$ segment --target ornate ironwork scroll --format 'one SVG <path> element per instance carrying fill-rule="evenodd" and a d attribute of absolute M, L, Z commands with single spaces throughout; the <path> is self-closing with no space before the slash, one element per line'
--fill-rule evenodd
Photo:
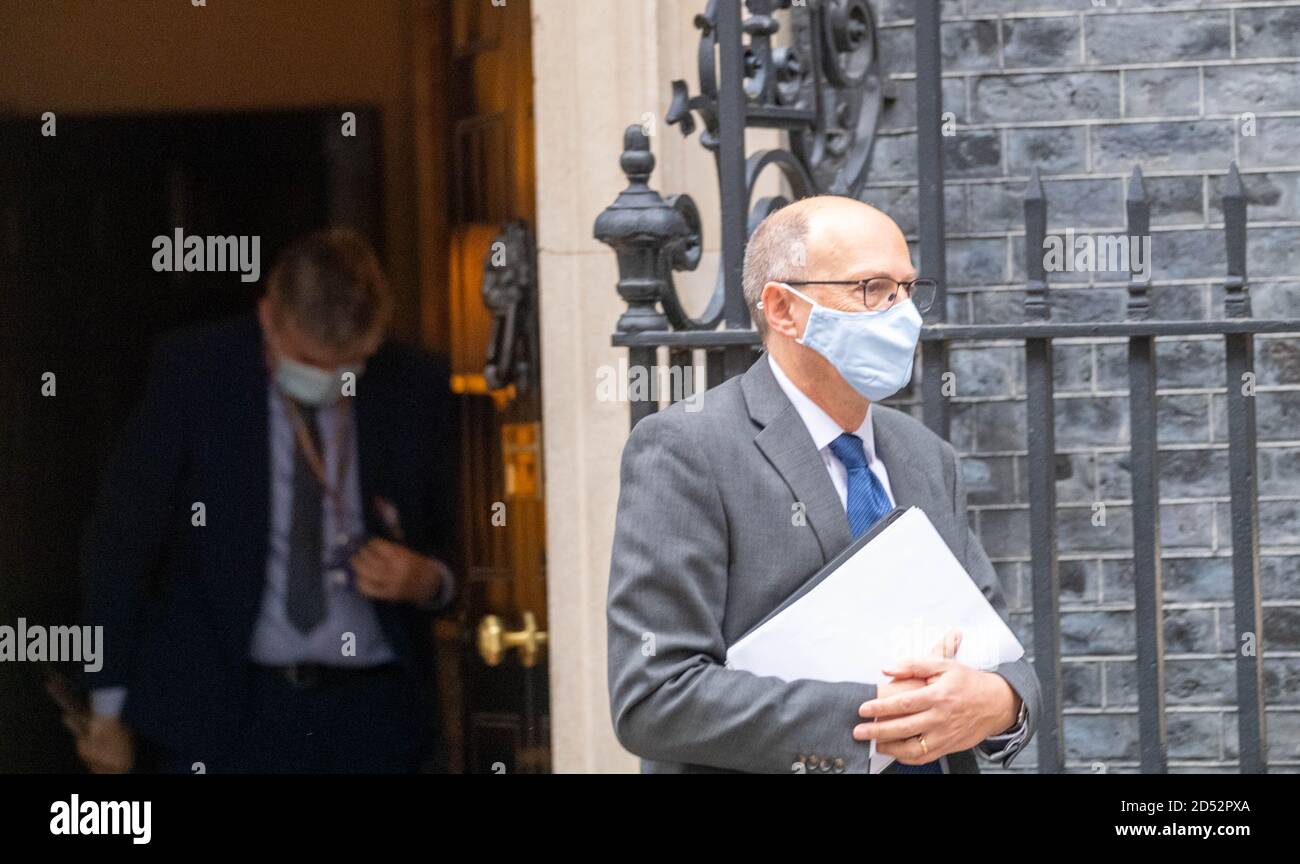
<path fill-rule="evenodd" d="M 633 308 L 619 322 L 620 333 L 662 330 L 666 322 L 675 331 L 714 330 L 725 320 L 730 330 L 749 325 L 740 296 L 739 263 L 744 240 L 766 215 L 790 202 L 784 195 L 752 200 L 759 177 L 771 167 L 781 172 L 795 198 L 824 193 L 858 196 L 866 182 L 877 124 L 887 95 L 879 63 L 874 17 L 867 0 L 750 0 L 742 5 L 740 0 L 709 0 L 704 12 L 694 18 L 700 33 L 698 56 L 700 92 L 692 96 L 685 81 L 672 82 L 673 97 L 665 119 L 687 136 L 694 133 L 699 116 L 701 144 L 713 153 L 723 194 L 722 230 L 723 260 L 712 296 L 701 316 L 689 316 L 678 297 L 671 273 L 696 269 L 703 235 L 699 213 L 688 195 L 661 198 L 646 185 L 654 162 L 645 139 L 634 126 L 626 135 L 623 166 L 632 184 L 597 222 L 596 236 L 616 248 L 620 263 L 620 292 Z M 744 153 L 744 130 L 748 128 L 777 128 L 788 132 L 788 147 Z M 743 162 L 743 189 L 730 188 L 727 166 Z M 658 247 L 658 253 L 646 257 L 647 247 Z M 735 125 L 724 130 L 724 118 Z"/>

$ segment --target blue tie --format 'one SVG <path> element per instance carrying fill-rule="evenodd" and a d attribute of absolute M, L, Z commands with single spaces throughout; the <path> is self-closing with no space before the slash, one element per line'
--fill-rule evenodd
<path fill-rule="evenodd" d="M 848 473 L 846 509 L 850 526 L 855 538 L 865 533 L 881 518 L 890 512 L 892 505 L 882 483 L 869 468 L 862 439 L 850 433 L 843 433 L 829 444 L 833 455 L 844 465 Z"/>
<path fill-rule="evenodd" d="M 848 475 L 846 505 L 849 524 L 855 538 L 864 534 L 880 519 L 890 512 L 892 505 L 882 483 L 869 468 L 862 439 L 850 433 L 843 433 L 828 445 L 834 455 L 845 467 Z M 883 773 L 909 773 L 942 774 L 941 764 L 937 761 L 918 766 L 908 765 L 895 761 Z"/>

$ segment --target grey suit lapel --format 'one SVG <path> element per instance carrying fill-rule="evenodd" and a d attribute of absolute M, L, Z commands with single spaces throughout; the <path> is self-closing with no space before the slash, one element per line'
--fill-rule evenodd
<path fill-rule="evenodd" d="M 752 419 L 763 428 L 755 437 L 755 443 L 789 486 L 796 502 L 804 505 L 806 518 L 817 537 L 825 560 L 829 560 L 852 542 L 853 537 L 845 512 L 821 456 L 797 411 L 782 391 L 771 371 L 767 356 L 763 354 L 744 375 L 742 389 Z"/>
<path fill-rule="evenodd" d="M 930 486 L 926 481 L 926 473 L 917 465 L 913 449 L 908 446 L 898 422 L 900 413 L 895 410 L 873 404 L 871 409 L 873 434 L 876 454 L 884 464 L 888 475 L 892 494 L 898 507 L 916 506 L 931 512 L 936 512 Z"/>

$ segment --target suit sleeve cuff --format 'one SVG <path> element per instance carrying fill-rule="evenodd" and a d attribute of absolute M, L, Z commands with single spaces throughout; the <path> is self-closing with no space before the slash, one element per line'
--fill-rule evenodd
<path fill-rule="evenodd" d="M 451 602 L 455 595 L 455 578 L 451 570 L 444 563 L 438 589 L 433 596 L 416 605 L 424 611 L 437 611 L 443 609 Z"/>
<path fill-rule="evenodd" d="M 1028 708 L 1022 697 L 1021 705 L 1016 724 L 1005 732 L 986 738 L 976 746 L 975 753 L 989 761 L 1009 766 L 1011 761 L 1024 745 L 1028 730 Z"/>

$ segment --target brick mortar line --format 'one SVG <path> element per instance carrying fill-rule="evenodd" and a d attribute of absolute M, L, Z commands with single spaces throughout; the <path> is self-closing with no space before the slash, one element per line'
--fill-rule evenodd
<path fill-rule="evenodd" d="M 1236 17 L 1237 9 L 1231 8 L 1228 13 L 1229 33 L 1229 37 L 1228 41 L 1230 52 L 1230 57 L 1234 60 L 1238 59 L 1238 31 Z"/>
<path fill-rule="evenodd" d="M 1111 498 L 1091 499 L 1056 503 L 1056 509 L 1058 513 L 1064 510 L 1089 512 L 1097 503 L 1112 508 L 1132 508 L 1132 499 Z M 1167 507 L 1209 504 L 1231 504 L 1230 495 L 1161 497 L 1160 504 Z M 968 509 L 981 513 L 988 512 L 1014 512 L 1031 507 L 1031 502 L 1013 502 L 995 503 L 991 502 L 983 504 L 968 504 Z M 1260 503 L 1300 503 L 1300 496 L 1261 496 L 1257 497 Z M 1109 526 L 1094 526 L 1100 528 Z"/>
<path fill-rule="evenodd" d="M 1256 66 L 1300 64 L 1300 56 L 1292 55 L 1250 57 L 1206 58 L 1178 60 L 1163 60 L 1129 63 L 1102 63 L 1086 65 L 1068 64 L 1057 66 L 994 67 L 966 69 L 953 69 L 942 72 L 942 80 L 954 80 L 967 77 L 997 78 L 1032 75 L 1036 76 L 1121 73 L 1135 71 L 1161 71 L 1175 69 L 1219 68 L 1244 68 Z M 915 81 L 917 76 L 915 71 L 886 72 L 885 77 L 891 81 Z"/>
<path fill-rule="evenodd" d="M 1088 6 L 1079 10 L 1051 10 L 1004 12 L 968 13 L 964 11 L 960 16 L 941 16 L 941 23 L 971 23 L 988 21 L 1088 17 L 1119 17 L 1144 14 L 1149 15 L 1173 14 L 1180 12 L 1230 12 L 1237 9 L 1284 9 L 1300 7 L 1300 0 L 1259 0 L 1249 3 L 1206 6 L 1194 4 L 1153 7 L 1096 7 Z M 897 29 L 914 27 L 916 18 L 901 18 L 877 21 L 878 29 Z"/>
<path fill-rule="evenodd" d="M 1073 229 L 1075 237 L 1127 235 L 1127 226 L 1114 224 L 1089 225 L 1050 223 L 1047 232 L 1049 236 Z M 1223 223 L 1181 223 L 1152 226 L 1148 234 L 1172 234 L 1211 231 L 1222 233 Z M 985 240 L 1012 239 L 1025 236 L 1023 229 L 1018 232 L 1009 231 L 1003 232 L 959 232 L 945 233 L 945 240 Z M 1247 228 L 1268 229 L 1289 229 L 1300 228 L 1300 219 L 1250 222 Z M 1094 271 L 1061 271 L 1066 272 L 1084 272 L 1107 273 L 1122 271 L 1098 270 Z M 1048 271 L 1049 283 L 1055 271 Z"/>
<path fill-rule="evenodd" d="M 1028 397 L 1022 394 L 990 394 L 986 396 L 976 396 L 948 397 L 951 404 L 978 404 L 986 402 L 1026 402 Z M 1129 390 L 1097 390 L 1086 392 L 1074 391 L 1054 392 L 1054 398 L 1066 399 L 1127 398 L 1130 394 Z M 1222 395 L 1226 393 L 1226 387 L 1214 388 L 1189 388 L 1157 388 L 1156 396 L 1185 395 Z M 1300 384 L 1287 384 L 1283 385 L 1256 385 L 1256 392 L 1277 393 L 1300 392 Z"/>
<path fill-rule="evenodd" d="M 1067 344 L 1078 347 L 1085 347 L 1103 344 L 1126 346 L 1129 340 L 1127 336 L 1100 336 L 1098 337 L 1063 337 L 1052 340 L 1057 344 Z M 975 348 L 981 349 L 994 347 L 1023 348 L 1021 340 L 997 339 L 984 340 L 963 340 L 960 347 L 953 345 L 953 350 L 960 351 Z M 1222 342 L 1222 334 L 1189 334 L 1182 336 L 1159 335 L 1155 337 L 1157 344 L 1175 344 L 1185 342 Z M 1267 342 L 1291 342 L 1300 334 L 1256 333 L 1256 340 Z M 1286 385 L 1266 385 L 1270 386 L 1288 386 Z"/>
<path fill-rule="evenodd" d="M 1080 552 L 1058 553 L 1058 562 L 1073 562 L 1099 565 L 1105 562 L 1124 564 L 1132 561 L 1131 551 L 1102 553 L 1098 552 Z M 1162 560 L 1169 561 L 1176 560 L 1180 561 L 1210 559 L 1232 560 L 1230 555 L 1224 555 L 1219 552 L 1190 555 L 1175 554 L 1180 552 L 1199 551 L 1190 547 L 1170 549 L 1162 549 Z M 1027 568 L 1032 562 L 1028 556 L 990 556 L 990 561 L 996 565 L 1023 565 Z M 1300 556 L 1300 547 L 1283 554 L 1272 551 L 1269 547 L 1261 547 L 1261 558 L 1273 558 L 1285 563 Z M 1012 607 L 1012 611 L 1021 614 L 1032 614 L 1032 606 L 1017 604 Z M 1111 601 L 1100 598 L 1087 601 L 1095 607 Z M 1232 600 L 1224 600 L 1225 608 L 1231 608 Z"/>
<path fill-rule="evenodd" d="M 1135 602 L 1129 601 L 1113 601 L 1106 603 L 1090 600 L 1075 599 L 1061 604 L 1060 612 L 1132 612 L 1136 610 Z M 1176 601 L 1164 600 L 1163 606 L 1166 610 L 1181 611 L 1207 611 L 1233 608 L 1233 602 L 1230 597 L 1215 601 Z M 1270 608 L 1300 608 L 1300 599 L 1261 600 L 1262 604 Z M 1288 649 L 1280 653 L 1288 653 L 1300 658 L 1300 649 Z M 1031 613 L 1033 607 L 1024 607 L 1024 612 Z M 1186 654 L 1199 652 L 1182 652 Z"/>
<path fill-rule="evenodd" d="M 1131 552 L 1124 550 L 1106 550 L 1104 551 L 1068 551 L 1058 552 L 1058 559 L 1062 561 L 1125 561 L 1132 558 Z M 1162 548 L 1162 558 L 1192 559 L 1217 558 L 1231 560 L 1232 556 L 1226 549 L 1210 550 L 1205 547 L 1177 547 L 1173 548 Z M 1260 557 L 1271 557 L 1288 558 L 1300 554 L 1300 546 L 1261 546 Z M 1000 556 L 996 560 L 1002 563 L 1014 563 L 1029 564 L 1033 561 L 1029 554 L 1021 556 Z"/>
<path fill-rule="evenodd" d="M 1057 448 L 1055 454 L 1060 455 L 1127 455 L 1131 452 L 1129 445 L 1098 445 L 1090 448 Z M 1228 451 L 1230 444 L 1226 442 L 1182 442 L 1160 445 L 1157 449 L 1158 453 L 1210 450 Z M 1027 450 L 1017 451 L 957 451 L 960 458 L 998 458 L 1027 457 Z M 1257 442 L 1257 449 L 1300 449 L 1300 441 L 1284 441 L 1282 442 Z"/>
<path fill-rule="evenodd" d="M 1077 561 L 1088 562 L 1117 561 L 1122 562 L 1132 560 L 1132 552 L 1115 552 L 1058 552 L 1058 561 Z M 1204 554 L 1175 556 L 1169 553 L 1187 551 L 1204 550 L 1206 547 L 1183 547 L 1173 550 L 1162 549 L 1162 559 L 1219 558 L 1231 559 L 1231 557 L 1215 552 L 1205 552 Z M 1290 547 L 1271 547 L 1261 546 L 1260 557 L 1286 559 L 1300 557 L 1300 548 Z M 1032 564 L 1031 557 L 1026 556 L 989 556 L 992 564 Z M 1032 612 L 1032 607 L 1025 607 L 1016 611 Z M 1275 548 L 1288 550 L 1284 552 L 1273 551 Z"/>
<path fill-rule="evenodd" d="M 1007 282 L 948 284 L 949 296 L 982 293 L 1008 293 L 1025 291 L 1024 282 Z M 1223 277 L 1188 277 L 1173 279 L 1153 279 L 1147 284 L 1152 287 L 1209 286 L 1218 287 L 1223 285 Z M 1049 291 L 1065 290 L 1073 291 L 1090 288 L 1125 288 L 1128 283 L 1107 280 L 1095 282 L 1052 282 L 1049 286 Z M 1300 276 L 1250 277 L 1250 285 L 1287 285 L 1300 283 Z M 1192 319 L 1170 319 L 1176 321 L 1224 320 L 1217 317 Z M 1126 337 L 1100 337 L 1061 337 L 1057 340 L 1086 338 L 1093 339 Z M 1280 334 L 1257 334 L 1257 339 L 1266 336 L 1276 336 Z M 973 238 L 978 239 L 1010 239 L 1006 238 Z M 1053 323 L 1062 323 L 1057 319 L 1053 319 Z M 1020 321 L 1003 323 L 1025 323 Z M 1114 322 L 1096 322 L 1101 324 Z M 984 324 L 993 322 L 978 322 Z"/>
<path fill-rule="evenodd" d="M 1192 662 L 1205 661 L 1218 661 L 1235 659 L 1235 652 L 1225 652 L 1218 654 L 1193 653 L 1187 654 L 1171 654 L 1167 652 L 1164 657 L 1166 661 Z M 1094 658 L 1096 662 L 1126 662 L 1137 659 L 1135 654 L 1091 654 L 1089 655 L 1067 655 L 1069 656 Z M 1300 658 L 1300 652 L 1290 651 L 1286 652 L 1278 651 L 1270 651 L 1266 650 L 1266 656 L 1271 658 L 1291 660 Z"/>
<path fill-rule="evenodd" d="M 1089 663 L 1125 663 L 1135 661 L 1137 656 L 1131 653 L 1111 654 L 1067 654 L 1062 652 L 1062 661 L 1068 658 L 1078 665 L 1082 666 Z M 1218 654 L 1190 653 L 1172 654 L 1166 653 L 1164 659 L 1181 662 L 1201 662 L 1222 661 L 1235 659 L 1236 655 L 1235 651 L 1226 651 Z M 1300 659 L 1300 652 L 1292 651 L 1274 651 L 1266 649 L 1265 657 L 1282 660 L 1291 660 Z M 1300 702 L 1291 704 L 1300 709 Z"/>
<path fill-rule="evenodd" d="M 1194 178 L 1227 177 L 1228 168 L 1202 169 L 1160 169 L 1142 172 L 1144 181 L 1174 178 Z M 1124 171 L 1072 172 L 1046 175 L 1041 178 L 1044 183 L 1093 180 L 1126 181 L 1132 172 Z M 945 178 L 945 186 L 972 186 L 1030 182 L 1031 175 L 1013 174 L 979 177 L 974 176 Z M 1249 175 L 1300 174 L 1300 164 L 1293 165 L 1240 167 L 1239 172 L 1243 177 Z M 875 189 L 916 188 L 916 180 L 901 179 L 884 179 L 866 184 L 863 191 L 868 192 Z M 1298 112 L 1293 119 L 1300 119 Z"/>
<path fill-rule="evenodd" d="M 949 297 L 958 297 L 963 295 L 1013 293 L 1026 291 L 1025 284 L 1017 282 L 1000 282 L 996 283 L 948 285 Z M 1154 280 L 1149 284 L 1153 287 L 1162 288 L 1186 287 L 1190 288 L 1221 287 L 1223 283 L 1222 278 L 1204 277 L 1189 277 L 1184 279 Z M 1125 283 L 1107 281 L 1094 283 L 1084 282 L 1052 283 L 1049 291 L 1065 291 L 1076 292 L 1086 289 L 1122 289 L 1126 287 Z M 1281 277 L 1270 276 L 1251 280 L 1254 286 L 1285 286 L 1300 284 L 1300 277 L 1295 276 Z M 1015 324 L 1023 324 L 1023 321 L 997 322 L 982 320 L 973 322 L 969 325 L 960 325 L 950 320 L 947 324 L 955 326 L 973 326 Z M 1097 336 L 1093 337 L 1056 337 L 1054 341 L 1078 340 L 1123 339 L 1128 337 Z M 1198 322 L 1225 320 L 1218 316 L 1210 316 L 1193 319 L 1164 319 L 1173 322 L 1187 321 Z M 1099 325 L 1110 323 L 1123 323 L 1126 319 L 1121 319 L 1117 322 L 1064 321 L 1060 319 L 1049 319 L 1051 323 L 1095 323 Z M 1283 334 L 1272 333 L 1268 334 L 1256 334 L 1256 338 L 1281 338 Z M 1163 338 L 1192 338 L 1188 337 L 1158 337 Z M 1284 338 L 1295 338 L 1295 333 Z"/>
<path fill-rule="evenodd" d="M 958 122 L 957 129 L 964 131 L 995 131 L 1010 129 L 1115 127 L 1177 123 L 1189 124 L 1213 122 L 1236 123 L 1242 114 L 1253 113 L 1256 119 L 1295 119 L 1300 113 L 1298 109 L 1282 109 L 1274 111 L 1244 111 L 1203 115 L 1148 115 L 1134 118 L 1124 117 L 1105 117 L 1093 118 L 1028 120 L 997 122 Z M 906 134 L 915 134 L 919 126 L 890 126 L 876 129 L 876 138 L 900 137 Z M 1245 137 L 1261 137 L 1257 135 Z"/>

